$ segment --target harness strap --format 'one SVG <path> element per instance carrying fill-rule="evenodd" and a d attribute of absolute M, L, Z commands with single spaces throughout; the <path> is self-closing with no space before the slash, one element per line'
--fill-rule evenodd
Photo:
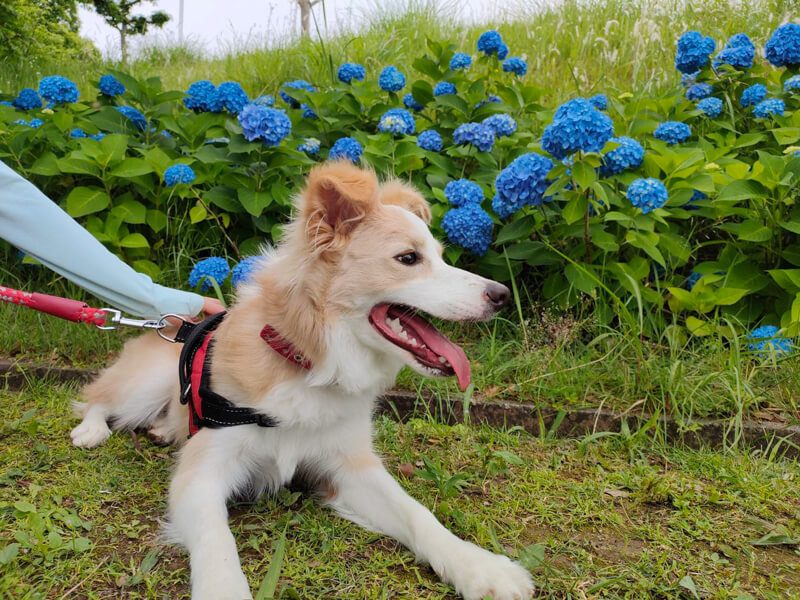
<path fill-rule="evenodd" d="M 184 337 L 185 341 L 180 355 L 179 372 L 181 396 L 180 400 L 182 404 L 188 404 L 190 437 L 203 427 L 215 428 L 239 425 L 254 424 L 264 427 L 273 427 L 277 425 L 277 421 L 271 417 L 246 407 L 238 407 L 211 389 L 210 360 L 214 332 L 227 313 L 222 312 L 212 316 L 197 324 L 184 323 L 175 338 Z"/>

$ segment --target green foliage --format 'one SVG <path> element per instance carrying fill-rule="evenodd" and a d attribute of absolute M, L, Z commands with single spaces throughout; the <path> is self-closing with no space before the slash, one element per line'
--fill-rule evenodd
<path fill-rule="evenodd" d="M 77 60 L 85 60 L 99 56 L 92 44 L 79 37 L 76 0 L 4 0 L 0 5 L 0 64 L 16 68 L 23 64 Z"/>
<path fill-rule="evenodd" d="M 610 99 L 608 111 L 618 135 L 634 136 L 646 149 L 641 168 L 601 177 L 602 156 L 617 146 L 610 142 L 601 153 L 579 154 L 550 171 L 549 202 L 524 208 L 506 222 L 494 216 L 494 245 L 484 258 L 469 257 L 460 247 L 448 247 L 445 257 L 498 280 L 516 279 L 525 304 L 542 299 L 562 309 L 590 310 L 600 326 L 614 326 L 622 319 L 653 339 L 669 328 L 671 336 L 730 336 L 726 320 L 736 324 L 775 323 L 793 336 L 800 332 L 800 213 L 796 207 L 800 160 L 790 146 L 800 139 L 800 102 L 781 88 L 787 74 L 758 64 L 746 73 L 703 71 L 699 79 L 711 82 L 727 108 L 718 119 L 709 119 L 687 101 L 677 83 L 663 95 L 626 92 Z M 416 116 L 417 132 L 433 127 L 442 134 L 445 146 L 441 154 L 420 149 L 415 137 L 376 132 L 379 119 L 388 109 L 401 106 L 400 94 L 385 93 L 368 77 L 363 83 L 322 85 L 317 92 L 291 89 L 290 96 L 311 109 L 319 118 L 304 118 L 302 109 L 289 109 L 293 133 L 279 147 L 247 141 L 236 118 L 224 113 L 186 113 L 182 91 L 165 91 L 159 78 L 136 79 L 124 73 L 111 71 L 128 88 L 125 97 L 38 111 L 45 124 L 36 129 L 13 123 L 20 116 L 12 108 L 0 107 L 0 156 L 31 178 L 102 241 L 136 268 L 158 278 L 161 265 L 185 257 L 225 251 L 238 257 L 255 253 L 262 240 L 277 241 L 291 211 L 291 200 L 309 171 L 341 136 L 354 136 L 364 148 L 363 161 L 380 173 L 412 182 L 432 204 L 434 230 L 443 238 L 440 223 L 449 206 L 442 189 L 452 179 L 467 178 L 482 186 L 488 210 L 498 173 L 515 158 L 529 152 L 543 153 L 537 140 L 554 113 L 542 102 L 545 90 L 501 71 L 497 59 L 480 56 L 468 71 L 451 71 L 447 64 L 458 46 L 428 39 L 424 55 L 414 58 L 407 87 L 426 108 Z M 510 114 L 518 124 L 515 135 L 499 138 L 490 152 L 452 144 L 453 131 L 463 123 L 480 121 L 499 112 Z M 788 101 L 786 116 L 759 121 L 737 101 L 745 87 L 761 82 Z M 667 204 L 645 215 L 625 198 L 627 185 L 641 176 L 663 180 L 670 195 Z M 656 126 L 667 119 L 689 123 L 693 135 L 687 143 L 671 146 L 651 136 Z M 164 170 L 175 163 L 189 164 L 197 174 L 194 183 L 170 188 L 163 183 Z M 142 132 L 115 109 L 114 102 L 128 103 L 142 110 L 149 124 Z M 320 156 L 310 157 L 296 148 L 306 136 L 321 140 Z M 458 94 L 434 97 L 431 89 L 440 80 L 455 84 Z M 74 128 L 109 134 L 101 140 L 70 138 Z M 701 277 L 691 288 L 686 284 L 693 270 Z M 503 103 L 484 103 L 489 94 L 497 95 Z M 696 191 L 707 197 L 693 202 Z"/>

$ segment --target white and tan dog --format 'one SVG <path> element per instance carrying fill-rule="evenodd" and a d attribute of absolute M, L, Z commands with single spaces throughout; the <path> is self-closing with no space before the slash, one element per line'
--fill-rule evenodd
<path fill-rule="evenodd" d="M 518 564 L 458 538 L 445 529 L 427 509 L 407 495 L 387 471 L 373 449 L 371 418 L 376 397 L 390 386 L 404 364 L 427 376 L 456 375 L 465 387 L 471 371 L 465 354 L 414 311 L 453 321 L 487 320 L 509 299 L 506 287 L 445 264 L 441 246 L 429 232 L 430 209 L 414 189 L 396 182 L 380 184 L 373 173 L 342 162 L 315 167 L 298 202 L 298 213 L 279 247 L 268 254 L 216 332 L 210 367 L 214 390 L 238 406 L 250 407 L 277 420 L 274 429 L 248 425 L 201 430 L 183 446 L 171 485 L 169 503 L 169 534 L 190 551 L 192 599 L 197 600 L 239 600 L 251 598 L 250 586 L 242 572 L 233 535 L 229 529 L 226 502 L 237 493 L 276 490 L 300 470 L 314 474 L 324 485 L 324 501 L 344 517 L 400 541 L 467 599 L 521 600 L 531 597 L 534 588 L 529 573 Z M 168 442 L 183 443 L 188 437 L 187 407 L 180 404 L 176 370 L 180 348 L 151 334 L 128 342 L 118 361 L 84 390 L 85 403 L 77 406 L 84 419 L 71 433 L 76 446 L 93 447 L 108 439 L 110 421 L 115 429 L 148 427 L 151 434 Z M 314 365 L 307 371 L 280 356 L 258 336 L 265 324 L 271 325 Z"/>

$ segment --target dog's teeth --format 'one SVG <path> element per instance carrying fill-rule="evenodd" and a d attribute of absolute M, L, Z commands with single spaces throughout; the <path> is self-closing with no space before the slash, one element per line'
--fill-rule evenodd
<path fill-rule="evenodd" d="M 447 363 L 447 359 L 445 357 L 441 356 L 439 356 L 438 359 L 440 363 L 445 364 Z"/>
<path fill-rule="evenodd" d="M 395 333 L 400 334 L 404 331 L 399 318 L 391 319 L 387 318 L 386 323 Z"/>

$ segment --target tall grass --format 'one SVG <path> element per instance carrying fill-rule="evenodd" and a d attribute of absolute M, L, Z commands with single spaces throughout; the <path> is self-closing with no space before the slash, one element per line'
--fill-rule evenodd
<path fill-rule="evenodd" d="M 389 9 L 377 3 L 355 16 L 353 29 L 326 36 L 325 12 L 318 10 L 312 37 L 300 40 L 279 32 L 268 39 L 244 39 L 231 42 L 220 56 L 210 56 L 198 45 L 174 46 L 156 45 L 144 48 L 127 68 L 137 77 L 160 76 L 168 88 L 181 89 L 197 79 L 240 81 L 249 93 L 274 92 L 282 82 L 301 77 L 323 86 L 335 77 L 335 67 L 346 61 L 361 62 L 373 78 L 386 64 L 394 64 L 410 73 L 412 60 L 420 55 L 428 38 L 450 41 L 463 51 L 474 52 L 477 38 L 487 28 L 499 28 L 514 54 L 526 57 L 530 66 L 528 77 L 545 91 L 544 101 L 556 102 L 576 93 L 588 94 L 597 91 L 616 93 L 632 90 L 657 91 L 674 84 L 677 73 L 672 65 L 676 40 L 687 29 L 698 29 L 722 42 L 732 34 L 745 31 L 761 48 L 777 25 L 798 16 L 796 0 L 533 0 L 510 3 L 502 22 L 473 24 L 457 22 L 458 2 L 435 3 L 429 0 L 412 0 L 407 4 L 395 4 Z M 74 79 L 87 94 L 109 63 L 82 64 L 9 64 L 0 60 L 0 89 L 7 91 L 35 85 L 41 76 L 55 72 Z"/>

